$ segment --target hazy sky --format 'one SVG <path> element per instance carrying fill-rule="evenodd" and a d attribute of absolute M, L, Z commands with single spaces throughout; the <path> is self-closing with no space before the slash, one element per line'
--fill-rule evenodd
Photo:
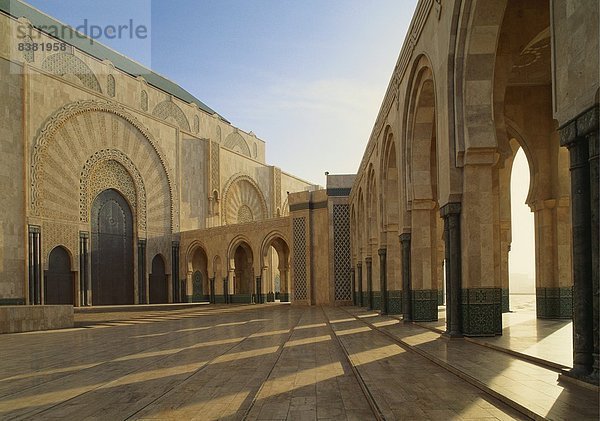
<path fill-rule="evenodd" d="M 267 143 L 267 162 L 314 183 L 325 184 L 324 170 L 333 173 L 354 173 L 357 169 L 376 117 L 416 5 L 415 0 L 233 0 L 30 0 L 29 4 L 74 27 L 82 24 L 113 25 L 128 23 L 129 19 L 149 27 L 150 36 L 144 40 L 100 38 L 101 42 L 138 61 L 179 84 L 242 130 L 253 131 Z M 515 162 L 512 179 L 513 237 L 510 265 L 510 273 L 522 273 L 533 279 L 533 216 L 524 204 L 529 183 L 528 166 L 521 151 Z"/>

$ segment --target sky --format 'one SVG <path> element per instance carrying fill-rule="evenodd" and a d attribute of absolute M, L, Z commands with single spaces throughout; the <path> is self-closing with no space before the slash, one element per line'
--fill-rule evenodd
<path fill-rule="evenodd" d="M 356 172 L 376 118 L 417 2 L 411 0 L 216 0 L 28 0 L 34 7 L 74 27 L 84 24 L 101 26 L 133 23 L 148 27 L 149 37 L 142 39 L 124 36 L 116 39 L 101 37 L 100 41 L 177 83 L 242 130 L 252 131 L 266 143 L 267 162 L 313 183 L 325 185 L 325 171 L 335 174 Z M 534 282 L 534 252 L 533 215 L 524 203 L 529 185 L 529 171 L 524 154 L 520 151 L 515 161 L 511 180 L 513 229 L 509 272 Z"/>
<path fill-rule="evenodd" d="M 154 0 L 92 0 L 28 0 L 33 6 L 72 26 L 82 25 L 87 18 L 89 25 L 125 24 L 129 19 L 148 26 L 150 36 L 144 40 L 99 38 L 101 42 L 146 65 L 180 85 L 243 131 L 252 131 L 266 143 L 267 163 L 314 183 L 325 185 L 325 173 L 356 173 L 416 5 L 416 0 L 375 0 L 367 3 L 362 0 Z"/>

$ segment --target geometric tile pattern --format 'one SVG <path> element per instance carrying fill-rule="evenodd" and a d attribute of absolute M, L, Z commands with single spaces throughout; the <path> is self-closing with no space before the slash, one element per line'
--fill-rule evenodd
<path fill-rule="evenodd" d="M 294 269 L 294 282 L 295 300 L 307 300 L 307 283 L 306 260 L 306 218 L 293 218 L 293 237 L 294 257 L 293 261 Z"/>
<path fill-rule="evenodd" d="M 335 296 L 335 301 L 348 301 L 352 300 L 351 281 L 351 266 L 350 243 L 349 208 L 349 204 L 333 205 L 334 264 L 334 274 Z"/>

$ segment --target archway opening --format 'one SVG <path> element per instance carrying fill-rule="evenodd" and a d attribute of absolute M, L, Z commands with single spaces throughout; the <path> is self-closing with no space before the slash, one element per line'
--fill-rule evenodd
<path fill-rule="evenodd" d="M 509 287 L 511 308 L 518 311 L 524 309 L 535 310 L 535 264 L 536 260 L 535 252 L 534 216 L 526 202 L 530 186 L 530 172 L 528 160 L 522 148 L 519 148 L 514 157 L 511 171 L 510 190 L 512 241 L 510 242 L 509 265 Z"/>
<path fill-rule="evenodd" d="M 209 276 L 208 271 L 208 259 L 206 253 L 202 247 L 197 247 L 192 254 L 191 264 L 192 278 L 191 293 L 192 297 L 191 302 L 197 302 L 208 301 L 210 292 Z"/>
<path fill-rule="evenodd" d="M 168 282 L 165 267 L 165 262 L 163 258 L 159 253 L 152 259 L 152 270 L 149 279 L 149 292 L 150 304 L 159 304 L 168 302 Z"/>
<path fill-rule="evenodd" d="M 74 304 L 74 277 L 71 268 L 71 258 L 67 250 L 61 246 L 53 248 L 49 256 L 49 260 L 48 269 L 45 273 L 44 282 L 44 290 L 45 304 L 53 305 L 64 304 Z"/>
<path fill-rule="evenodd" d="M 92 248 L 91 252 L 92 268 L 92 301 L 94 305 L 109 305 L 134 304 L 133 225 L 134 221 L 130 206 L 124 198 L 117 190 L 109 189 L 100 193 L 93 202 L 91 214 L 91 226 Z"/>
<path fill-rule="evenodd" d="M 246 242 L 241 242 L 235 249 L 233 256 L 234 270 L 234 283 L 233 287 L 234 293 L 233 302 L 251 302 L 254 291 L 254 279 L 253 256 L 251 248 Z"/>
<path fill-rule="evenodd" d="M 288 245 L 282 238 L 277 237 L 267 242 L 263 256 L 263 272 L 262 289 L 266 294 L 267 301 L 290 302 L 289 267 L 289 262 L 290 254 Z"/>

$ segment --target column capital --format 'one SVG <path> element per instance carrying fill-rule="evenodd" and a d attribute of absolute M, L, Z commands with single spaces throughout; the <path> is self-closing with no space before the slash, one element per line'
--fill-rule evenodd
<path fill-rule="evenodd" d="M 362 268 L 362 262 L 358 261 L 360 262 L 357 262 L 356 266 L 358 267 L 356 268 Z"/>
<path fill-rule="evenodd" d="M 400 242 L 404 243 L 405 242 L 410 242 L 411 240 L 411 233 L 403 233 L 399 235 Z"/>
<path fill-rule="evenodd" d="M 599 104 L 596 104 L 591 107 L 571 120 L 564 124 L 559 128 L 560 136 L 560 145 L 569 148 L 591 134 L 597 134 L 600 126 L 600 116 Z"/>
<path fill-rule="evenodd" d="M 448 203 L 441 207 L 440 210 L 440 215 L 441 217 L 445 217 L 449 215 L 453 215 L 453 214 L 457 215 L 461 213 L 461 208 L 462 206 L 460 202 L 451 202 L 453 203 Z"/>
<path fill-rule="evenodd" d="M 372 258 L 371 256 L 367 256 L 366 258 L 365 256 L 365 263 L 368 265 L 372 264 Z"/>
<path fill-rule="evenodd" d="M 381 256 L 386 256 L 387 252 L 387 249 L 385 248 L 382 248 L 378 249 L 378 255 Z"/>

